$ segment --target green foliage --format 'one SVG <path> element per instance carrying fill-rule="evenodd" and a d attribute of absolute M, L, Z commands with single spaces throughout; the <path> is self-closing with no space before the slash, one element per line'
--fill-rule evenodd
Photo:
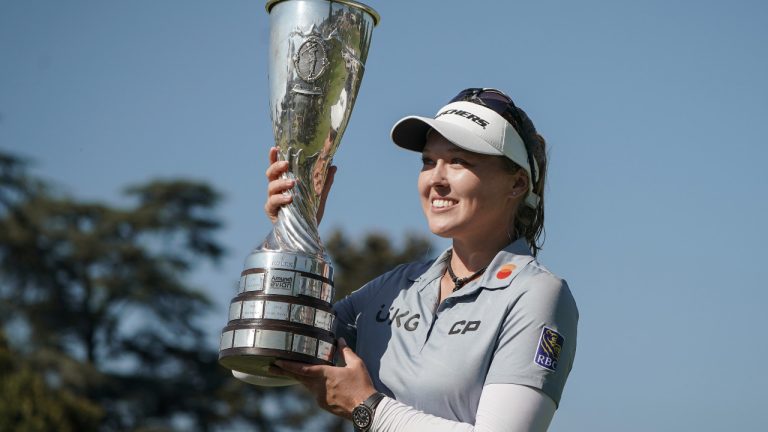
<path fill-rule="evenodd" d="M 224 250 L 213 238 L 220 224 L 212 212 L 220 196 L 206 184 L 182 180 L 156 181 L 130 188 L 126 193 L 135 200 L 132 206 L 121 208 L 97 202 L 82 202 L 53 192 L 51 187 L 28 175 L 25 160 L 0 152 L 0 325 L 25 330 L 19 349 L 12 354 L 9 347 L 3 353 L 9 368 L 3 380 L 3 429 L 92 430 L 111 430 L 168 429 L 180 419 L 200 431 L 232 421 L 248 421 L 269 431 L 259 407 L 266 393 L 236 381 L 217 362 L 217 352 L 205 345 L 199 319 L 210 310 L 211 302 L 186 279 L 189 272 L 203 261 L 216 262 Z"/>
<path fill-rule="evenodd" d="M 31 432 L 56 430 L 61 432 L 95 430 L 103 414 L 101 408 L 89 400 L 75 394 L 71 391 L 53 388 L 47 384 L 45 378 L 28 364 L 19 360 L 19 355 L 11 350 L 7 343 L 4 333 L 0 330 L 0 431 L 27 431 Z"/>

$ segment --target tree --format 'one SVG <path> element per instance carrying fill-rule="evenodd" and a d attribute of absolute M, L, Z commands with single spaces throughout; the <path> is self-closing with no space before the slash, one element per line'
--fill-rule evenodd
<path fill-rule="evenodd" d="M 29 175 L 25 160 L 0 151 L 0 323 L 18 342 L 4 354 L 13 358 L 11 371 L 26 381 L 53 391 L 39 393 L 51 399 L 71 394 L 85 401 L 80 407 L 98 406 L 99 412 L 86 418 L 99 418 L 99 430 L 168 429 L 180 424 L 203 431 L 230 422 L 246 421 L 257 430 L 272 430 L 271 419 L 262 413 L 260 399 L 280 391 L 263 390 L 237 382 L 217 362 L 217 351 L 205 346 L 199 318 L 210 311 L 211 302 L 187 281 L 189 271 L 203 261 L 217 262 L 224 249 L 213 238 L 220 224 L 212 212 L 220 196 L 205 183 L 181 180 L 155 181 L 126 190 L 134 205 L 124 209 L 97 202 L 82 202 L 55 192 L 53 188 Z M 5 391 L 2 403 L 7 407 L 22 404 Z M 36 399 L 36 407 L 47 404 L 46 399 Z M 14 431 L 21 424 L 2 426 Z M 41 371 L 39 375 L 28 375 L 29 370 Z"/>
<path fill-rule="evenodd" d="M 101 408 L 89 400 L 64 389 L 53 388 L 46 382 L 45 377 L 28 364 L 19 360 L 19 354 L 13 352 L 7 343 L 4 333 L 0 330 L 0 400 L 4 402 L 0 406 L 0 431 L 42 432 L 53 430 L 64 432 L 88 430 L 95 429 L 103 415 Z"/>

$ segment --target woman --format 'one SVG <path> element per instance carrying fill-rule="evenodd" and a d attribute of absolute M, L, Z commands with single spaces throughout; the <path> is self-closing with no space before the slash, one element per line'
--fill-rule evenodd
<path fill-rule="evenodd" d="M 498 89 L 465 89 L 432 118 L 412 116 L 400 120 L 391 131 L 392 139 L 398 146 L 422 153 L 423 166 L 418 179 L 420 201 L 431 232 L 452 239 L 452 247 L 430 262 L 404 264 L 370 282 L 335 305 L 340 350 L 345 366 L 314 366 L 278 360 L 271 371 L 297 379 L 315 395 L 322 408 L 351 419 L 359 431 L 516 431 L 547 430 L 574 360 L 578 311 L 566 283 L 535 261 L 543 225 L 543 197 L 546 163 L 545 143 L 525 113 Z M 275 221 L 279 207 L 289 202 L 292 181 L 279 178 L 287 169 L 286 162 L 277 162 L 274 148 L 267 174 L 270 181 L 266 212 Z"/>

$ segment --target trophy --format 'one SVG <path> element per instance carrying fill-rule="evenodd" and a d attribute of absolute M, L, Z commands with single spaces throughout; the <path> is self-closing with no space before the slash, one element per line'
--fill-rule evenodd
<path fill-rule="evenodd" d="M 221 332 L 219 363 L 232 370 L 237 378 L 256 385 L 287 385 L 295 383 L 293 379 L 271 375 L 268 366 L 277 359 L 332 365 L 335 352 L 334 319 L 331 303 L 334 297 L 333 270 L 318 233 L 316 215 L 329 167 L 349 120 L 362 79 L 373 28 L 380 18 L 373 9 L 356 1 L 342 0 L 271 0 L 265 5 L 270 17 L 269 83 L 271 120 L 279 159 L 289 161 L 289 171 L 286 176 L 297 180 L 292 192 L 293 202 L 281 209 L 273 229 L 262 243 L 246 259 L 237 294 L 230 303 L 228 323 Z"/>

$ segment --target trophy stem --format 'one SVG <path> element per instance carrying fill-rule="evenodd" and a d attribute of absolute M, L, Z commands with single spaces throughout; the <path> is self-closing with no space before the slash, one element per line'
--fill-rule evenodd
<path fill-rule="evenodd" d="M 319 154 L 307 157 L 304 164 L 299 164 L 301 150 L 294 151 L 290 147 L 287 151 L 279 153 L 280 159 L 289 161 L 289 171 L 283 177 L 295 180 L 295 186 L 290 192 L 293 198 L 291 203 L 281 208 L 272 230 L 264 240 L 259 250 L 295 252 L 314 257 L 321 260 L 328 261 L 322 241 L 319 235 L 316 215 L 325 181 L 330 159 Z"/>

